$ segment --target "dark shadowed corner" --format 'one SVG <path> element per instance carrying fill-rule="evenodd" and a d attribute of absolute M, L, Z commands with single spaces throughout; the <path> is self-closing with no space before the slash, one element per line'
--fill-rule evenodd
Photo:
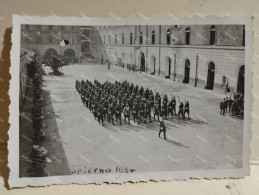
<path fill-rule="evenodd" d="M 4 184 L 7 189 L 9 189 L 8 180 L 9 175 L 8 158 L 7 141 L 8 143 L 8 130 L 10 126 L 8 121 L 9 117 L 9 111 L 10 99 L 8 94 L 9 86 L 9 82 L 11 77 L 9 72 L 10 66 L 10 60 L 11 40 L 12 28 L 7 28 L 4 35 L 3 46 L 1 53 L 0 64 L 0 90 L 1 88 L 0 105 L 1 109 L 0 110 L 0 123 L 1 128 L 0 133 L 0 176 L 4 178 Z"/>

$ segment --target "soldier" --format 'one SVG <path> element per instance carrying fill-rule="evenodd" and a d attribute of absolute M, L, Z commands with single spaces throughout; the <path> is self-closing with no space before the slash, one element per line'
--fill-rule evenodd
<path fill-rule="evenodd" d="M 160 114 L 159 109 L 159 105 L 157 101 L 154 107 L 154 119 L 155 121 L 155 116 L 158 116 L 158 121 L 160 121 L 159 118 Z"/>
<path fill-rule="evenodd" d="M 167 106 L 167 102 L 164 98 L 163 103 L 161 115 L 164 116 L 167 121 L 167 112 L 168 114 Z"/>
<path fill-rule="evenodd" d="M 150 124 L 152 122 L 151 119 L 151 106 L 149 101 L 148 100 L 145 106 L 146 116 L 146 122 L 148 117 L 149 119 Z"/>
<path fill-rule="evenodd" d="M 224 103 L 225 113 L 227 113 L 227 111 L 229 101 L 227 96 Z"/>
<path fill-rule="evenodd" d="M 228 103 L 228 107 L 229 109 L 228 111 L 230 114 L 232 105 L 233 103 L 233 101 L 230 96 Z"/>
<path fill-rule="evenodd" d="M 108 122 L 111 122 L 112 121 L 113 126 L 114 124 L 114 118 L 115 110 L 112 104 L 110 104 L 108 110 Z"/>
<path fill-rule="evenodd" d="M 93 112 L 95 120 L 96 120 L 98 116 L 97 117 L 97 112 L 98 106 L 97 99 L 94 103 Z"/>
<path fill-rule="evenodd" d="M 144 113 L 145 111 L 144 104 L 143 100 L 141 100 L 139 106 L 139 113 L 138 111 L 139 116 L 138 114 L 139 122 L 142 122 L 141 118 L 142 120 L 142 117 L 144 121 Z"/>
<path fill-rule="evenodd" d="M 107 114 L 108 115 L 109 102 L 107 97 L 104 101 L 104 107 L 103 105 L 104 109 L 104 113 L 103 111 L 104 117 L 104 118 L 108 118 Z"/>
<path fill-rule="evenodd" d="M 224 117 L 225 114 L 225 105 L 224 101 L 225 103 L 225 99 L 224 97 L 223 101 L 220 102 L 220 116 L 222 113 Z"/>
<path fill-rule="evenodd" d="M 138 124 L 138 107 L 137 100 L 135 100 L 135 102 L 133 104 L 133 110 L 132 111 L 134 122 L 135 124 L 135 120 L 136 118 Z"/>
<path fill-rule="evenodd" d="M 185 117 L 185 113 L 189 114 L 188 115 L 188 118 L 190 118 L 189 115 L 190 111 L 189 110 L 189 101 L 186 101 L 184 107 L 184 119 Z"/>
<path fill-rule="evenodd" d="M 100 105 L 99 106 L 97 110 L 98 119 L 99 125 L 102 121 L 102 127 L 104 125 L 103 122 L 104 121 L 103 116 L 103 111 L 104 109 L 102 104 Z"/>
<path fill-rule="evenodd" d="M 118 102 L 115 108 L 115 115 L 117 123 L 119 119 L 119 121 L 121 126 L 121 106 L 119 104 L 119 102 Z"/>
<path fill-rule="evenodd" d="M 180 102 L 178 114 L 179 118 L 181 113 L 182 116 L 184 120 L 184 113 L 183 109 L 184 107 L 183 102 Z"/>
<path fill-rule="evenodd" d="M 130 109 L 127 103 L 123 110 L 125 122 L 126 124 L 126 118 L 128 118 L 128 122 L 130 125 Z"/>
<path fill-rule="evenodd" d="M 159 139 L 160 137 L 161 132 L 163 132 L 165 141 L 167 139 L 166 136 L 166 128 L 164 118 L 163 116 L 162 119 L 160 122 L 160 126 L 159 135 Z"/>

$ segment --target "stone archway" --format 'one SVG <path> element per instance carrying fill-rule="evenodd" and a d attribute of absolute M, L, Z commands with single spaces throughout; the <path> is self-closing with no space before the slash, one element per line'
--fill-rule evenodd
<path fill-rule="evenodd" d="M 154 55 L 152 55 L 151 58 L 150 63 L 151 61 L 151 74 L 154 75 L 155 75 L 156 69 L 156 59 Z"/>
<path fill-rule="evenodd" d="M 143 52 L 142 51 L 139 55 L 139 62 L 140 70 L 141 72 L 145 72 L 145 56 Z"/>
<path fill-rule="evenodd" d="M 212 62 L 211 61 L 208 65 L 208 68 L 207 81 L 206 89 L 213 90 L 214 86 L 215 70 L 215 64 Z"/>
<path fill-rule="evenodd" d="M 64 58 L 68 59 L 72 59 L 75 58 L 75 51 L 72 49 L 66 49 L 64 52 Z"/>
<path fill-rule="evenodd" d="M 58 55 L 57 51 L 54 49 L 52 48 L 50 48 L 46 50 L 45 53 L 44 58 L 49 58 L 54 55 Z"/>
<path fill-rule="evenodd" d="M 171 59 L 168 55 L 165 60 L 165 78 L 170 78 L 171 72 Z"/>
<path fill-rule="evenodd" d="M 185 62 L 184 72 L 184 76 L 183 83 L 189 83 L 190 73 L 190 63 L 189 59 L 186 59 Z"/>

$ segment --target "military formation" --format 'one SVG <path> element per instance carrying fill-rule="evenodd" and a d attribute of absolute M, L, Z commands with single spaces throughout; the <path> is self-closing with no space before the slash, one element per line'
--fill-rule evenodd
<path fill-rule="evenodd" d="M 160 121 L 161 117 L 167 120 L 171 116 L 172 118 L 177 116 L 185 120 L 187 114 L 189 118 L 190 111 L 189 106 L 189 101 L 184 101 L 186 103 L 180 102 L 179 96 L 179 109 L 177 114 L 176 111 L 176 98 L 172 97 L 170 101 L 167 95 L 161 96 L 158 92 L 154 93 L 151 89 L 146 88 L 126 81 L 121 82 L 117 81 L 114 83 L 107 81 L 105 83 L 101 83 L 95 79 L 94 82 L 87 80 L 86 81 L 82 80 L 80 81 L 76 80 L 75 85 L 76 89 L 80 95 L 83 103 L 90 111 L 94 116 L 96 120 L 98 120 L 99 124 L 104 125 L 104 120 L 106 120 L 114 125 L 115 125 L 115 122 L 122 125 L 122 118 L 124 119 L 124 123 L 130 124 L 131 119 L 137 124 L 143 123 L 152 122 L 152 120 L 156 120 Z"/>
<path fill-rule="evenodd" d="M 223 99 L 220 103 L 220 114 L 224 116 L 225 116 L 226 112 L 227 113 L 231 114 L 235 116 L 243 116 L 244 114 L 244 97 L 242 93 L 240 92 L 235 92 L 233 96 L 234 97 L 227 97 Z"/>

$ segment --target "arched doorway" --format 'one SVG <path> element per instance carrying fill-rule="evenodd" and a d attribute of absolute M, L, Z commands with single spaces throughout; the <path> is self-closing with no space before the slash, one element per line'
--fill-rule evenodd
<path fill-rule="evenodd" d="M 207 80 L 207 84 L 206 89 L 214 90 L 213 89 L 214 85 L 215 69 L 215 64 L 212 62 L 210 62 L 208 66 L 208 71 Z"/>
<path fill-rule="evenodd" d="M 141 55 L 140 58 L 140 68 L 142 72 L 145 72 L 145 57 L 144 53 L 139 54 Z"/>
<path fill-rule="evenodd" d="M 72 49 L 66 49 L 64 52 L 64 57 L 67 59 L 71 59 L 75 58 L 75 51 Z"/>
<path fill-rule="evenodd" d="M 44 58 L 49 58 L 54 55 L 58 55 L 57 51 L 55 49 L 51 48 L 49 50 L 48 48 L 45 52 L 45 54 Z"/>
<path fill-rule="evenodd" d="M 244 91 L 245 77 L 245 67 L 246 66 L 242 65 L 239 70 L 238 75 L 237 90 L 238 91 L 242 93 L 244 96 Z"/>
<path fill-rule="evenodd" d="M 171 72 L 171 58 L 167 56 L 165 60 L 165 78 L 170 78 Z"/>
<path fill-rule="evenodd" d="M 156 69 L 156 60 L 155 56 L 152 55 L 151 58 L 151 74 L 154 75 L 155 75 Z"/>
<path fill-rule="evenodd" d="M 190 63 L 189 59 L 186 59 L 185 62 L 184 74 L 184 78 L 183 83 L 189 83 L 190 71 Z"/>

